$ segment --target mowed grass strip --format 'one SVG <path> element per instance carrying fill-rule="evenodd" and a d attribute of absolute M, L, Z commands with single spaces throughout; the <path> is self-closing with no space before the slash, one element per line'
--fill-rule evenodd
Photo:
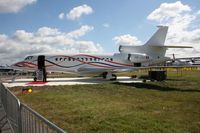
<path fill-rule="evenodd" d="M 20 94 L 18 96 L 22 101 L 32 108 L 37 111 L 51 121 L 52 121 L 65 130 L 70 133 L 114 133 L 147 132 L 164 132 L 169 133 L 173 132 L 177 133 L 190 132 L 200 132 L 200 71 L 184 71 L 181 76 L 173 72 L 168 72 L 169 80 L 162 82 L 154 82 L 127 84 L 119 83 L 115 83 L 91 85 L 55 86 L 37 87 L 33 87 L 33 93 L 24 95 Z"/>

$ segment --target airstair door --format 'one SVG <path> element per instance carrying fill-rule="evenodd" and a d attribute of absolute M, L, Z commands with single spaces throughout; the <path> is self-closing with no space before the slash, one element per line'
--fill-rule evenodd
<path fill-rule="evenodd" d="M 40 70 L 45 68 L 45 56 L 43 55 L 39 55 L 38 58 L 38 69 Z"/>
<path fill-rule="evenodd" d="M 38 70 L 36 72 L 36 76 L 37 80 L 44 81 L 46 82 L 46 76 L 45 61 L 45 56 L 44 55 L 40 55 L 39 54 L 37 63 L 38 65 Z"/>

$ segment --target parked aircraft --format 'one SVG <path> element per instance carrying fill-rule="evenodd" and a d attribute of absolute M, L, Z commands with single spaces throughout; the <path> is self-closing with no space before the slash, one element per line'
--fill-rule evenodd
<path fill-rule="evenodd" d="M 167 61 L 166 63 L 169 67 L 169 65 L 174 66 L 200 66 L 200 57 L 194 57 L 180 58 L 175 58 L 175 54 L 173 54 L 173 59 L 171 61 Z"/>
<path fill-rule="evenodd" d="M 10 72 L 14 70 L 10 67 L 11 66 L 6 65 L 7 66 L 0 66 L 0 72 Z"/>
<path fill-rule="evenodd" d="M 112 54 L 104 54 L 100 55 L 96 54 L 83 54 L 67 55 L 69 54 L 63 55 L 33 55 L 26 57 L 24 61 L 18 62 L 12 65 L 13 68 L 23 70 L 30 71 L 34 71 L 41 70 L 41 74 L 42 72 L 45 78 L 46 76 L 46 72 L 59 72 L 82 73 L 102 73 L 103 78 L 110 79 L 116 79 L 116 75 L 113 73 L 119 72 L 142 68 L 149 67 L 153 65 L 171 60 L 169 57 L 165 57 L 166 50 L 169 48 L 192 48 L 187 46 L 165 46 L 164 44 L 168 30 L 168 26 L 158 26 L 158 30 L 154 34 L 144 45 L 138 46 L 119 46 L 119 53 Z M 36 76 L 34 80 L 37 80 Z"/>

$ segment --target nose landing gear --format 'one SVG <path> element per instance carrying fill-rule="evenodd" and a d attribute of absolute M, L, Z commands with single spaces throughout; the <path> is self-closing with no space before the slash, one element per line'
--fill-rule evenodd
<path fill-rule="evenodd" d="M 38 69 L 36 72 L 35 76 L 33 80 L 36 82 L 37 81 L 41 81 L 46 82 L 47 80 L 46 76 L 47 78 L 46 73 L 46 72 L 45 68 L 41 69 Z"/>

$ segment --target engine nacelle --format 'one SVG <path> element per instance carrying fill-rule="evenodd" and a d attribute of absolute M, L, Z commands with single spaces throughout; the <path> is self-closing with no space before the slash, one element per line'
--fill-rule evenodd
<path fill-rule="evenodd" d="M 145 54 L 136 53 L 134 54 L 128 54 L 128 60 L 134 63 L 142 63 L 146 62 L 150 60 L 150 57 L 149 56 Z"/>

